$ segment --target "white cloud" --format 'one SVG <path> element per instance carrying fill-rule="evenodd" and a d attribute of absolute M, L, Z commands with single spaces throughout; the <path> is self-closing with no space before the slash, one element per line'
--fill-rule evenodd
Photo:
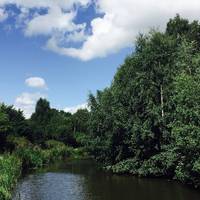
<path fill-rule="evenodd" d="M 0 22 L 2 22 L 8 18 L 8 14 L 6 13 L 4 9 L 0 8 Z"/>
<path fill-rule="evenodd" d="M 75 106 L 69 107 L 64 108 L 65 113 L 66 112 L 69 112 L 73 114 L 75 113 L 80 109 L 88 109 L 88 104 L 86 103 L 78 105 Z"/>
<path fill-rule="evenodd" d="M 26 78 L 25 82 L 27 86 L 35 88 L 47 89 L 47 87 L 46 83 L 44 79 L 40 77 L 31 77 L 27 79 Z"/>
<path fill-rule="evenodd" d="M 76 11 L 79 7 L 83 7 L 87 6 L 90 1 L 91 0 L 42 0 L 38 1 L 34 0 L 0 0 L 0 8 L 7 5 L 12 4 L 16 5 L 20 10 L 20 14 L 15 18 L 17 19 L 16 23 L 16 27 L 23 27 L 24 34 L 27 36 L 31 36 L 44 35 L 51 37 L 56 36 L 60 37 L 72 33 L 77 37 L 75 33 L 78 31 L 79 32 L 85 28 L 85 24 L 76 24 L 72 21 L 76 18 Z M 34 14 L 33 12 L 33 8 L 35 8 Z M 41 9 L 43 9 L 43 13 L 42 14 Z"/>
<path fill-rule="evenodd" d="M 59 7 L 54 7 L 56 8 L 50 8 L 47 14 L 43 15 L 39 15 L 31 20 L 27 25 L 27 27 L 25 31 L 25 34 L 28 36 L 39 35 L 50 35 L 57 31 L 64 31 L 66 30 L 70 32 L 70 31 L 74 31 L 77 27 L 76 26 L 72 21 L 74 17 L 75 14 L 72 12 L 67 13 L 63 13 Z"/>
<path fill-rule="evenodd" d="M 146 33 L 150 28 L 154 27 L 158 27 L 162 30 L 169 19 L 179 13 L 184 17 L 191 19 L 200 19 L 200 11 L 199 13 L 200 1 L 198 0 L 139 0 L 141 1 L 135 0 L 101 0 L 97 1 L 97 10 L 105 14 L 102 18 L 97 18 L 92 20 L 91 24 L 92 28 L 92 33 L 83 44 L 81 48 L 67 48 L 58 45 L 57 40 L 50 40 L 48 43 L 48 47 L 52 50 L 63 55 L 65 55 L 79 58 L 83 60 L 89 60 L 98 57 L 103 57 L 109 54 L 114 53 L 125 47 L 131 46 L 135 40 L 139 32 Z"/>
<path fill-rule="evenodd" d="M 30 118 L 31 114 L 35 111 L 35 107 L 36 103 L 39 99 L 40 98 L 45 98 L 46 96 L 46 95 L 39 93 L 22 93 L 21 95 L 16 98 L 14 105 L 15 108 L 18 109 L 22 110 L 26 118 Z"/>
<path fill-rule="evenodd" d="M 26 22 L 23 29 L 26 36 L 46 35 L 47 39 L 46 48 L 62 55 L 75 57 L 84 60 L 88 60 L 99 57 L 104 57 L 121 49 L 127 47 L 132 46 L 139 32 L 146 33 L 152 27 L 160 28 L 162 31 L 165 26 L 167 21 L 178 13 L 182 16 L 191 20 L 200 19 L 200 11 L 199 13 L 200 4 L 200 0 L 116 0 L 56 0 L 42 0 L 38 1 L 34 0 L 0 0 L 0 8 L 7 4 L 14 3 L 21 9 L 40 8 L 44 8 L 48 11 L 44 14 L 37 12 L 33 15 L 28 17 L 25 14 Z M 84 7 L 94 1 L 96 6 L 96 11 L 103 14 L 103 17 L 99 17 L 95 18 L 89 22 L 91 26 L 89 31 L 86 28 L 85 23 L 79 24 L 74 22 L 78 12 L 79 7 Z M 71 42 L 82 42 L 81 46 L 75 48 Z M 91 32 L 88 36 L 86 32 Z"/>

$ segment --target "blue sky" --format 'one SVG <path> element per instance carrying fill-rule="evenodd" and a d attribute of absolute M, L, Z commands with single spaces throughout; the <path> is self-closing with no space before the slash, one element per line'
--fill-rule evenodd
<path fill-rule="evenodd" d="M 98 89 L 102 89 L 107 86 L 109 86 L 117 68 L 123 63 L 124 57 L 129 54 L 130 49 L 125 49 L 115 54 L 105 58 L 96 59 L 86 62 L 74 58 L 62 56 L 41 48 L 42 44 L 35 37 L 34 39 L 26 38 L 20 32 L 14 31 L 5 32 L 1 26 L 0 33 L 0 71 L 1 69 L 0 78 L 1 81 L 0 86 L 0 100 L 13 105 L 17 96 L 24 92 L 40 92 L 48 94 L 48 98 L 53 106 L 57 106 L 61 108 L 69 106 L 74 106 L 86 102 L 89 91 L 95 92 Z M 28 77 L 43 77 L 48 86 L 48 90 L 43 90 L 37 88 L 33 89 L 26 86 L 25 81 Z"/>
<path fill-rule="evenodd" d="M 32 0 L 0 0 L 0 98 L 0 102 L 4 102 L 7 104 L 12 104 L 17 108 L 22 109 L 28 118 L 34 110 L 35 102 L 41 97 L 45 97 L 51 102 L 51 106 L 60 109 L 73 112 L 78 108 L 86 106 L 87 99 L 89 92 L 95 93 L 96 89 L 102 89 L 109 86 L 118 67 L 122 64 L 125 57 L 131 53 L 138 33 L 147 33 L 151 27 L 155 27 L 164 30 L 166 22 L 178 13 L 192 20 L 196 19 L 198 20 L 200 16 L 199 12 L 200 0 L 162 0 L 123 0 L 42 0 L 38 1 Z"/>
<path fill-rule="evenodd" d="M 97 89 L 102 89 L 109 86 L 117 69 L 123 61 L 126 56 L 131 52 L 131 48 L 126 48 L 116 53 L 104 58 L 97 58 L 87 61 L 83 61 L 79 59 L 61 55 L 55 53 L 44 49 L 44 38 L 40 37 L 25 37 L 22 31 L 14 28 L 8 29 L 7 27 L 14 24 L 14 20 L 8 20 L 0 24 L 0 71 L 1 69 L 0 78 L 0 101 L 9 104 L 15 105 L 16 99 L 20 97 L 23 93 L 44 95 L 51 103 L 51 106 L 60 109 L 75 107 L 84 104 L 87 100 L 89 92 L 95 93 Z M 31 77 L 39 77 L 45 80 L 48 89 L 37 87 L 29 87 L 24 81 Z M 97 16 L 92 8 L 81 10 L 76 20 L 80 22 L 82 20 L 89 23 L 91 19 Z M 21 109 L 24 109 L 23 104 Z"/>

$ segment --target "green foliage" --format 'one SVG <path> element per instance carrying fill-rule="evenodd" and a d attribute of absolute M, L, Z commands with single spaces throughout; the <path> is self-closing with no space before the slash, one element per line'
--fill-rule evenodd
<path fill-rule="evenodd" d="M 4 155 L 6 156 L 0 156 L 0 199 L 3 200 L 10 200 L 11 198 L 11 194 L 12 190 L 15 185 L 17 180 L 21 173 L 21 162 L 17 157 L 8 155 Z"/>
<path fill-rule="evenodd" d="M 86 147 L 87 148 L 89 144 L 90 137 L 89 134 L 78 132 L 77 131 L 74 135 L 76 141 L 78 146 L 81 147 Z"/>
<path fill-rule="evenodd" d="M 72 153 L 72 149 L 74 149 L 67 146 L 63 143 L 58 141 L 52 140 L 50 140 L 45 142 L 46 150 L 45 148 L 42 152 L 45 159 L 45 163 L 48 163 L 53 162 L 57 160 L 61 159 L 65 157 L 70 157 Z"/>
<path fill-rule="evenodd" d="M 44 124 L 48 122 L 50 115 L 50 106 L 49 102 L 45 99 L 40 98 L 37 103 L 36 105 L 35 112 L 31 117 L 33 121 L 38 122 L 38 124 Z"/>
<path fill-rule="evenodd" d="M 80 144 L 76 141 L 75 134 L 77 132 L 81 132 L 87 134 L 88 128 L 88 123 L 89 113 L 88 111 L 84 109 L 79 110 L 74 114 L 66 113 L 62 111 L 59 111 L 50 107 L 50 103 L 46 100 L 44 99 L 40 99 L 37 103 L 35 113 L 34 112 L 29 121 L 31 132 L 32 133 L 27 135 L 30 140 L 34 143 L 38 143 L 43 144 L 48 140 L 57 140 L 63 142 L 67 145 L 71 146 L 76 147 Z"/>
<path fill-rule="evenodd" d="M 0 130 L 1 134 L 2 134 L 8 131 L 9 129 L 9 124 L 8 115 L 4 112 L 3 111 L 1 106 L 0 109 Z"/>
<path fill-rule="evenodd" d="M 178 157 L 177 153 L 173 150 L 169 150 L 169 151 L 159 153 L 159 154 L 153 156 L 149 159 L 144 161 L 138 171 L 138 174 L 141 176 L 153 176 L 160 177 L 162 176 L 171 177 L 171 179 L 174 175 L 174 171 L 178 162 L 179 157 Z"/>
<path fill-rule="evenodd" d="M 199 174 L 200 176 L 200 158 L 197 160 L 196 160 L 193 166 L 193 171 Z"/>
<path fill-rule="evenodd" d="M 21 148 L 16 150 L 15 153 L 22 161 L 24 170 L 25 169 L 32 168 L 37 168 L 42 167 L 43 163 L 43 157 L 42 150 L 38 147 L 33 147 L 35 148 L 29 147 L 24 147 L 26 148 Z"/>
<path fill-rule="evenodd" d="M 84 147 L 80 147 L 78 148 L 68 148 L 68 152 L 70 152 L 70 157 L 74 159 L 83 159 L 88 157 L 88 154 L 85 148 Z"/>
<path fill-rule="evenodd" d="M 3 104 L 0 104 L 0 149 L 1 151 L 5 151 L 9 149 L 10 148 L 8 143 L 7 142 L 6 138 L 9 136 L 16 136 L 27 137 L 29 130 L 28 124 L 24 117 L 22 112 L 19 110 L 14 109 L 12 106 L 7 106 Z"/>
<path fill-rule="evenodd" d="M 167 26 L 166 33 L 170 35 L 171 35 L 176 38 L 178 44 L 179 42 L 180 44 L 182 36 L 183 37 L 185 37 L 190 41 L 194 41 L 197 43 L 196 47 L 196 51 L 199 51 L 200 37 L 199 33 L 200 31 L 200 25 L 198 21 L 194 21 L 190 23 L 188 19 L 184 19 L 179 16 L 181 15 L 177 15 L 174 19 L 170 19 L 168 23 L 167 22 Z"/>
<path fill-rule="evenodd" d="M 79 109 L 75 114 L 74 112 L 73 119 L 74 132 L 78 132 L 87 133 L 88 131 L 88 127 L 89 111 L 86 109 Z"/>
<path fill-rule="evenodd" d="M 112 171 L 116 173 L 131 173 L 132 171 L 139 176 L 163 176 L 173 178 L 185 183 L 191 184 L 196 187 L 200 186 L 199 168 L 200 146 L 200 51 L 200 27 L 199 22 L 195 21 L 190 23 L 187 19 L 182 19 L 178 14 L 175 18 L 170 20 L 164 33 L 152 30 L 148 35 L 140 35 L 136 43 L 135 52 L 127 58 L 124 63 L 118 70 L 110 87 L 102 91 L 97 91 L 96 95 L 89 95 L 89 104 L 91 109 L 89 122 L 89 126 L 91 142 L 89 142 L 89 149 L 91 153 L 97 160 L 107 164 Z"/>
<path fill-rule="evenodd" d="M 115 173 L 120 174 L 127 174 L 132 173 L 130 174 L 137 175 L 138 173 L 138 169 L 139 169 L 141 165 L 140 161 L 135 158 L 131 159 L 124 160 L 112 166 L 108 166 L 107 165 L 106 170 L 110 170 Z"/>
<path fill-rule="evenodd" d="M 7 138 L 7 142 L 9 147 L 10 147 L 11 150 L 15 150 L 21 148 L 31 146 L 31 144 L 29 140 L 28 140 L 24 137 L 18 137 L 11 135 L 10 134 Z"/>

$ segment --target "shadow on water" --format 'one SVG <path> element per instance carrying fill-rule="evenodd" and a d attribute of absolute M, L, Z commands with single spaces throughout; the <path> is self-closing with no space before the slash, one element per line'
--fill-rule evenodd
<path fill-rule="evenodd" d="M 189 200 L 200 200 L 200 192 L 177 183 L 159 179 L 140 179 L 130 176 L 124 176 L 112 175 L 104 172 L 97 168 L 95 162 L 88 160 L 76 160 L 74 161 L 66 161 L 55 164 L 45 169 L 28 174 L 20 180 L 13 195 L 13 200 L 124 200 Z"/>

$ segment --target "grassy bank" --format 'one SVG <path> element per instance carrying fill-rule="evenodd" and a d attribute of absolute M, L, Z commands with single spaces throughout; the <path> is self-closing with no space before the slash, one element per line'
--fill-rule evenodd
<path fill-rule="evenodd" d="M 12 154 L 5 154 L 0 157 L 0 200 L 11 200 L 12 191 L 17 182 L 17 181 L 21 174 L 23 170 L 32 169 L 36 169 L 57 161 L 67 157 L 72 158 L 81 158 L 87 155 L 86 154 L 83 148 L 78 148 L 77 149 L 70 147 L 66 146 L 64 143 L 52 140 L 46 141 L 42 149 L 40 146 L 33 145 L 29 142 L 23 138 L 17 138 L 17 141 L 14 137 L 10 139 L 10 143 L 14 146 L 14 150 Z"/>

